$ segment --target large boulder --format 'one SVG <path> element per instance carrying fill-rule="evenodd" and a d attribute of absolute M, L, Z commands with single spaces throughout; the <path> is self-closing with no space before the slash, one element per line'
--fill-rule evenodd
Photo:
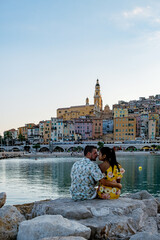
<path fill-rule="evenodd" d="M 91 229 L 91 239 L 119 239 L 127 240 L 138 232 L 151 232 L 152 235 L 157 233 L 159 229 L 159 217 L 157 217 L 157 208 L 158 204 L 157 200 L 153 197 L 146 191 L 141 192 L 137 193 L 135 198 L 120 197 L 119 199 L 113 200 L 107 200 L 97 199 L 81 201 L 74 201 L 69 198 L 61 198 L 53 200 L 34 202 L 32 206 L 27 213 L 27 219 L 31 219 L 43 215 L 60 215 L 68 219 L 76 221 L 81 224 Z M 20 207 L 21 211 L 25 216 L 25 210 Z"/>
<path fill-rule="evenodd" d="M 157 225 L 159 232 L 160 230 L 160 214 L 157 214 Z"/>
<path fill-rule="evenodd" d="M 148 215 L 150 217 L 156 217 L 157 215 L 158 209 L 158 205 L 155 199 L 144 199 L 146 200 L 142 200 L 145 205 L 146 206 L 145 211 Z"/>
<path fill-rule="evenodd" d="M 0 208 L 5 204 L 6 200 L 6 194 L 7 193 L 3 192 L 1 193 L 0 194 Z"/>
<path fill-rule="evenodd" d="M 8 205 L 4 206 L 0 209 L 0 240 L 15 240 L 17 235 L 18 229 L 19 224 L 23 221 L 25 220 L 24 216 L 18 211 L 16 207 Z"/>
<path fill-rule="evenodd" d="M 154 199 L 155 201 L 155 198 L 149 193 L 145 190 L 142 190 L 142 191 L 134 193 L 129 193 L 122 196 L 123 197 L 125 197 L 139 200 L 150 199 Z"/>
<path fill-rule="evenodd" d="M 59 198 L 59 199 L 48 201 L 39 201 L 35 202 L 31 212 L 30 215 L 28 215 L 29 218 L 33 218 L 39 216 L 48 214 L 49 215 L 61 215 L 66 218 L 70 219 L 74 219 L 78 220 L 92 217 L 92 214 L 90 210 L 82 204 L 79 203 L 81 202 L 76 202 L 72 200 L 69 198 Z"/>
<path fill-rule="evenodd" d="M 78 222 L 72 221 L 62 217 L 61 215 L 43 215 L 27 221 L 24 221 L 20 224 L 18 233 L 17 240 L 38 240 L 42 239 L 46 237 L 50 237 L 69 236 L 80 236 L 89 239 L 91 232 L 90 228 L 86 227 Z"/>
<path fill-rule="evenodd" d="M 74 220 L 87 219 L 96 216 L 96 217 L 101 216 L 99 217 L 105 216 L 111 213 L 114 213 L 120 215 L 124 215 L 128 214 L 134 210 L 138 208 L 145 209 L 146 211 L 146 205 L 142 202 L 144 201 L 133 200 L 129 198 L 118 198 L 120 199 L 110 201 L 97 199 L 92 200 L 78 201 L 73 201 L 72 199 L 68 198 L 61 198 L 53 200 L 44 202 L 35 202 L 30 215 L 30 219 L 39 216 L 48 214 L 49 215 L 56 215 L 58 214 L 69 219 L 76 219 Z"/>
<path fill-rule="evenodd" d="M 147 232 L 139 232 L 141 233 L 137 233 L 130 238 L 130 240 L 145 240 L 143 239 L 148 240 L 160 240 L 160 234 L 153 234 L 149 232 L 145 233 Z"/>
<path fill-rule="evenodd" d="M 148 218 L 155 215 L 157 211 L 157 205 L 154 199 L 150 198 L 145 200 L 140 200 L 128 198 L 123 197 L 116 200 L 109 201 L 105 200 L 95 199 L 94 200 L 76 201 L 76 202 L 70 199 L 58 199 L 50 201 L 44 202 L 35 202 L 32 211 L 30 215 L 31 218 L 42 215 L 48 214 L 52 215 L 59 214 L 69 219 L 73 219 L 84 225 L 92 229 L 91 237 L 93 238 L 102 239 L 102 237 L 114 238 L 114 237 L 122 239 L 130 237 L 138 231 L 139 231 L 144 227 L 148 220 Z M 154 232 L 156 231 L 155 224 L 153 224 L 152 231 Z M 147 209 L 149 205 L 150 209 Z"/>
<path fill-rule="evenodd" d="M 158 213 L 160 213 L 160 197 L 156 198 L 156 199 L 158 206 Z"/>

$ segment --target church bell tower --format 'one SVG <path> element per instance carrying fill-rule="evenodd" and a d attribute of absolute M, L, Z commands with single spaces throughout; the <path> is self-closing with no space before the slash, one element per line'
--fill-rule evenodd
<path fill-rule="evenodd" d="M 98 78 L 95 86 L 94 102 L 94 107 L 96 111 L 102 111 L 102 99 L 100 91 L 100 86 Z"/>

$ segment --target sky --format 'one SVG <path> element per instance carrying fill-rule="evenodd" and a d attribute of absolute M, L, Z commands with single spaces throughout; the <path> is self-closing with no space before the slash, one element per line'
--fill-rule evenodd
<path fill-rule="evenodd" d="M 97 77 L 99 80 L 104 107 L 107 103 L 111 107 L 120 100 L 128 101 L 159 94 L 160 58 L 160 0 L 154 0 L 57 0 L 6 0 L 0 0 L 0 134 L 2 135 L 4 131 L 12 128 L 16 129 L 28 123 L 33 123 L 37 124 L 42 120 L 48 120 L 52 117 L 56 117 L 56 112 L 57 108 L 67 107 L 79 105 L 84 105 L 87 96 L 92 105 Z"/>

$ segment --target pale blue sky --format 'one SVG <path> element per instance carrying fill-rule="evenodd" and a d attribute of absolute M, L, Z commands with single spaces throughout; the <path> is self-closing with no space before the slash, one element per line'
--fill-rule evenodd
<path fill-rule="evenodd" d="M 90 100 L 90 104 L 92 104 L 96 79 L 98 78 L 100 82 L 103 101 L 104 105 L 108 104 L 111 107 L 120 100 L 130 100 L 137 99 L 142 96 L 146 97 L 153 95 L 160 94 L 159 88 L 160 66 L 160 0 L 154 0 L 57 0 L 26 0 L 0 0 L 0 102 L 1 106 L 0 129 L 0 135 L 5 130 L 13 128 L 17 128 L 31 122 L 37 123 L 41 120 L 46 120 L 56 116 L 56 109 L 60 107 L 67 107 L 73 105 L 84 105 L 87 96 Z"/>

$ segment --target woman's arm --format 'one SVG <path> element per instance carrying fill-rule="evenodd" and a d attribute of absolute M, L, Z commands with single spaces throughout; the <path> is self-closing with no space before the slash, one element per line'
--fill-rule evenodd
<path fill-rule="evenodd" d="M 102 185 L 110 187 L 116 187 L 120 189 L 122 188 L 122 184 L 119 183 L 115 181 L 116 182 L 112 182 L 108 180 L 103 178 L 104 179 L 102 179 L 99 181 Z"/>

